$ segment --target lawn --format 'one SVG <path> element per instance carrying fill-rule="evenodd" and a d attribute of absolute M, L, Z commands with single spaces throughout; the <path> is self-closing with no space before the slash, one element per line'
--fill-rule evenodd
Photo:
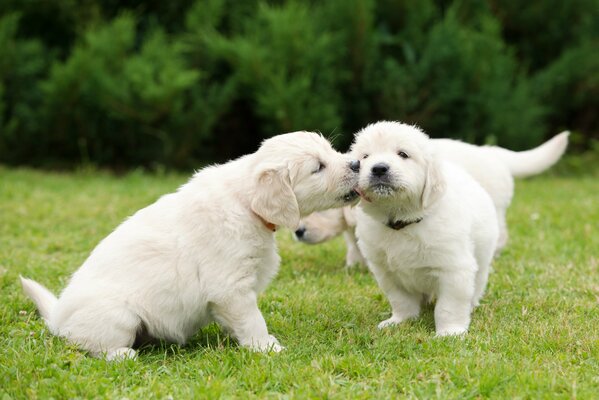
<path fill-rule="evenodd" d="M 110 363 L 89 357 L 61 339 L 51 336 L 17 283 L 19 273 L 40 281 L 57 293 L 98 242 L 127 216 L 186 181 L 186 176 L 165 174 L 159 176 L 133 172 L 119 178 L 103 172 L 54 173 L 0 168 L 0 399 L 21 398 L 234 398 L 459 398 L 598 398 L 599 385 L 599 179 L 545 176 L 517 183 L 516 196 L 509 213 L 510 243 L 495 263 L 487 294 L 473 316 L 469 334 L 463 339 L 435 339 L 432 309 L 428 307 L 420 319 L 380 332 L 376 324 L 388 316 L 390 308 L 368 271 L 344 271 L 344 249 L 341 239 L 317 247 L 294 243 L 288 230 L 277 233 L 283 260 L 279 275 L 259 300 L 269 328 L 287 348 L 280 354 L 257 354 L 240 348 L 214 325 L 205 328 L 184 348 L 168 344 L 141 349 L 139 360 Z"/>

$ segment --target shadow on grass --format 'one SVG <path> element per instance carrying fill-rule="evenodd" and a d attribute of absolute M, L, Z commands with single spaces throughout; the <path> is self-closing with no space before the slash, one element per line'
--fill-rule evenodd
<path fill-rule="evenodd" d="M 239 348 L 238 343 L 227 334 L 220 330 L 217 324 L 213 323 L 200 330 L 196 335 L 195 335 L 183 346 L 160 339 L 148 339 L 137 342 L 134 346 L 138 351 L 140 355 L 146 355 L 154 356 L 162 354 L 178 354 L 191 353 L 199 351 L 233 348 Z"/>

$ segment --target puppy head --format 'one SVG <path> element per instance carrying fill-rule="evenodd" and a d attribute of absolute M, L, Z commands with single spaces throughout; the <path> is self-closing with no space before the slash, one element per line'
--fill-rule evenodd
<path fill-rule="evenodd" d="M 370 125 L 357 133 L 350 153 L 361 161 L 361 169 L 358 187 L 366 199 L 374 202 L 399 201 L 413 208 L 425 209 L 439 198 L 444 190 L 444 182 L 441 175 L 433 152 L 432 145 L 427 135 L 416 127 L 396 122 L 380 122 Z"/>
<path fill-rule="evenodd" d="M 354 189 L 358 182 L 359 163 L 349 156 L 336 152 L 327 140 L 318 134 L 309 132 L 295 132 L 277 136 L 264 141 L 259 150 L 255 153 L 256 163 L 254 169 L 254 191 L 251 203 L 252 210 L 266 221 L 295 230 L 301 217 L 316 211 L 338 207 L 356 202 L 358 196 Z"/>
<path fill-rule="evenodd" d="M 344 216 L 344 209 L 340 208 L 337 208 L 313 213 L 301 220 L 298 228 L 294 233 L 295 240 L 310 244 L 318 244 L 329 240 L 341 234 L 347 227 Z"/>

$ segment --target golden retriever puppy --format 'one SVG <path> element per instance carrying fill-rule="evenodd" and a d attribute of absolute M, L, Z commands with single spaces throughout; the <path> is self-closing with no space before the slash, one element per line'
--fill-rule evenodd
<path fill-rule="evenodd" d="M 359 162 L 336 152 L 322 136 L 308 132 L 295 132 L 274 137 L 265 141 L 256 152 L 225 164 L 208 167 L 196 173 L 188 183 L 128 218 L 100 243 L 73 276 L 58 298 L 41 285 L 29 279 L 21 278 L 25 293 L 34 301 L 52 333 L 64 337 L 94 355 L 114 359 L 135 357 L 136 353 L 132 348 L 137 336 L 142 335 L 183 344 L 204 325 L 216 321 L 243 346 L 259 351 L 278 351 L 282 349 L 276 338 L 270 335 L 257 303 L 257 297 L 277 273 L 280 260 L 273 233 L 279 225 L 296 230 L 301 217 L 318 210 L 342 206 L 355 200 Z"/>
<path fill-rule="evenodd" d="M 440 336 L 464 334 L 469 328 L 471 311 L 478 305 L 486 286 L 489 270 L 499 235 L 496 212 L 489 194 L 466 172 L 455 164 L 440 159 L 435 153 L 434 145 L 424 133 L 415 127 L 395 122 L 380 122 L 367 127 L 357 134 L 351 150 L 352 155 L 361 159 L 361 169 L 358 187 L 362 198 L 357 210 L 357 229 L 358 244 L 377 282 L 389 300 L 393 316 L 379 324 L 380 329 L 419 316 L 422 299 L 436 298 L 435 313 L 436 334 Z"/>
<path fill-rule="evenodd" d="M 513 197 L 514 185 L 514 178 L 526 177 L 540 173 L 549 168 L 559 160 L 567 147 L 569 131 L 561 133 L 534 149 L 517 152 L 494 146 L 477 146 L 450 139 L 431 139 L 438 157 L 454 163 L 465 169 L 490 195 L 496 208 L 500 233 L 496 251 L 497 256 L 508 241 L 508 230 L 506 220 L 506 213 Z M 346 266 L 365 265 L 355 240 L 355 223 L 354 208 L 349 205 L 340 210 L 329 210 L 314 213 L 302 219 L 294 237 L 299 241 L 309 244 L 321 243 L 342 234 L 347 245 Z"/>
<path fill-rule="evenodd" d="M 332 239 L 342 233 L 346 246 L 346 253 L 345 266 L 349 268 L 358 267 L 365 267 L 366 263 L 357 245 L 357 240 L 355 234 L 356 219 L 354 213 L 354 207 L 350 206 L 345 207 L 315 212 L 306 217 L 301 219 L 298 229 L 294 232 L 293 237 L 299 241 L 308 244 L 317 244 L 325 242 Z"/>

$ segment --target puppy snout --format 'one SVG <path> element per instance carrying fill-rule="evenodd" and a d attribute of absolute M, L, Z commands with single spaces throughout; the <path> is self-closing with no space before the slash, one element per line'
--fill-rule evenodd
<path fill-rule="evenodd" d="M 306 230 L 306 228 L 304 227 L 299 227 L 295 232 L 295 234 L 297 238 L 301 238 L 303 237 Z"/>
<path fill-rule="evenodd" d="M 349 167 L 353 172 L 358 173 L 360 170 L 360 161 L 358 160 L 354 160 L 349 163 Z"/>
<path fill-rule="evenodd" d="M 371 169 L 372 176 L 373 175 L 379 177 L 383 176 L 387 173 L 389 169 L 389 165 L 384 163 L 376 163 L 378 164 L 373 165 Z"/>

